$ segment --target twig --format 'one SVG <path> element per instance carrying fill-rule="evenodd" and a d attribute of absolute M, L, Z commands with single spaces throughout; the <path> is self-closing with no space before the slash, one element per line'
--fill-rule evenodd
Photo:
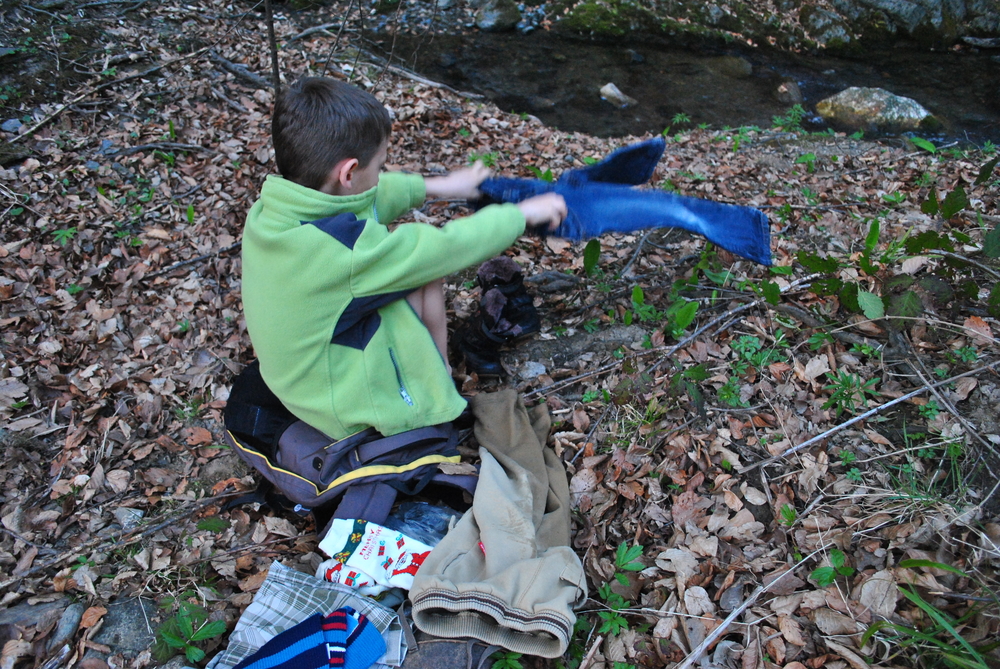
<path fill-rule="evenodd" d="M 786 576 L 795 571 L 813 557 L 826 549 L 827 545 L 823 545 L 797 564 L 791 567 L 768 584 L 760 586 L 742 603 L 727 616 L 725 620 L 717 627 L 694 649 L 687 655 L 682 663 L 676 665 L 674 669 L 690 669 L 706 650 L 719 638 L 726 633 L 730 625 L 764 594 L 768 591 Z"/>
<path fill-rule="evenodd" d="M 275 35 L 273 14 L 271 0 L 264 0 L 265 12 L 272 69 L 272 83 L 276 96 L 280 94 L 281 90 L 280 75 L 280 67 L 278 57 L 278 49 Z"/>
<path fill-rule="evenodd" d="M 820 328 L 827 329 L 829 326 L 813 316 L 803 309 L 793 305 L 781 304 L 771 306 L 776 311 L 785 313 L 800 321 L 810 327 L 815 328 Z M 845 343 L 871 346 L 873 342 L 866 338 L 847 332 L 843 332 L 839 328 L 831 331 L 831 336 Z"/>
<path fill-rule="evenodd" d="M 159 70 L 182 61 L 187 60 L 208 51 L 211 47 L 204 47 L 191 53 L 162 63 L 140 72 L 107 82 L 80 93 L 68 102 L 62 104 L 49 114 L 26 131 L 7 142 L 13 144 L 31 136 L 38 130 L 59 115 L 66 109 L 93 94 L 133 79 L 140 78 Z"/>
<path fill-rule="evenodd" d="M 206 254 L 182 261 L 177 262 L 165 268 L 141 277 L 144 279 L 152 279 L 163 275 L 185 266 L 197 263 L 210 258 L 216 257 L 233 250 L 241 246 L 241 241 L 212 253 Z"/>
<path fill-rule="evenodd" d="M 593 662 L 594 657 L 604 639 L 600 634 L 594 641 L 591 647 L 579 666 L 579 669 L 588 669 Z"/>
<path fill-rule="evenodd" d="M 590 442 L 594 434 L 610 410 L 614 403 L 609 403 L 601 414 L 592 426 L 590 431 L 586 437 L 583 445 L 574 455 L 570 461 L 571 463 L 575 463 L 579 457 L 586 448 L 586 444 Z"/>
<path fill-rule="evenodd" d="M 339 28 L 342 26 L 342 22 L 336 22 L 332 23 L 328 23 L 312 27 L 307 29 L 292 37 L 285 42 L 286 46 L 299 40 L 319 32 L 324 32 L 331 28 Z"/>
<path fill-rule="evenodd" d="M 137 153 L 150 150 L 162 150 L 199 151 L 215 154 L 219 154 L 216 150 L 198 145 L 173 142 L 159 142 L 131 147 L 127 147 L 107 152 L 106 155 L 116 157 L 131 155 Z"/>
<path fill-rule="evenodd" d="M 641 252 L 644 245 L 650 235 L 653 231 L 653 228 L 645 232 L 638 243 L 632 256 L 628 262 L 618 275 L 620 277 L 624 277 L 628 272 L 636 261 Z"/>
<path fill-rule="evenodd" d="M 864 413 L 834 427 L 802 443 L 787 450 L 780 454 L 743 468 L 738 468 L 739 473 L 744 473 L 760 467 L 766 466 L 776 461 L 781 460 L 850 426 L 866 419 L 890 407 L 918 396 L 931 389 L 943 386 L 953 382 L 958 379 L 974 375 L 986 370 L 991 369 L 1000 365 L 1000 359 L 993 362 L 918 389 L 876 407 Z"/>
<path fill-rule="evenodd" d="M 37 565 L 18 576 L 12 577 L 0 582 L 0 591 L 21 580 L 31 575 L 57 565 L 73 557 L 87 552 L 106 543 L 119 547 L 123 547 L 129 545 L 137 540 L 156 533 L 178 521 L 182 520 L 212 504 L 218 501 L 243 494 L 242 492 L 235 492 L 203 499 L 194 504 L 189 508 L 154 526 L 146 528 L 136 528 L 117 537 L 113 538 L 98 537 L 88 542 L 65 551 L 59 556 L 42 564 Z"/>
<path fill-rule="evenodd" d="M 213 49 L 208 51 L 210 60 L 219 65 L 225 70 L 231 73 L 239 79 L 259 89 L 273 88 L 273 84 L 262 77 L 250 71 L 246 65 L 237 64 L 223 57 Z"/>
<path fill-rule="evenodd" d="M 989 274 L 995 278 L 1000 280 L 1000 273 L 988 266 L 964 256 L 943 250 L 934 249 L 925 252 L 929 255 L 937 255 L 954 259 L 975 266 Z"/>
<path fill-rule="evenodd" d="M 651 372 L 676 352 L 686 346 L 707 330 L 731 317 L 760 305 L 765 302 L 763 297 L 725 312 L 680 341 L 672 346 L 663 346 L 636 353 L 637 357 L 663 352 L 663 356 L 646 371 Z M 621 361 L 616 361 L 586 373 L 565 379 L 546 387 L 540 388 L 525 394 L 525 400 L 540 394 L 547 394 L 582 380 L 620 367 Z M 815 273 L 793 282 L 783 289 L 781 293 L 788 293 L 821 276 L 821 273 Z M 720 327 L 719 332 L 725 329 Z"/>

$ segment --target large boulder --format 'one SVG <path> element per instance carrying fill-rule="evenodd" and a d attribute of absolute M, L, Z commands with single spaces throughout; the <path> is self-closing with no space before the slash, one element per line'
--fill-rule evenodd
<path fill-rule="evenodd" d="M 858 54 L 869 48 L 883 48 L 901 40 L 933 48 L 948 47 L 966 37 L 985 39 L 1000 38 L 1000 0 L 775 0 L 782 12 L 774 13 L 771 3 L 760 3 L 753 0 L 730 0 L 726 3 L 673 0 L 549 0 L 543 6 L 555 29 L 616 39 L 635 32 L 666 36 L 677 44 L 731 41 L 736 36 L 781 47 L 797 48 L 826 48 Z"/>
<path fill-rule="evenodd" d="M 829 98 L 820 101 L 816 106 L 817 112 L 830 124 L 850 130 L 865 130 L 887 133 L 920 130 L 932 130 L 940 125 L 939 121 L 927 110 L 914 100 L 895 95 L 883 89 L 851 87 Z"/>
<path fill-rule="evenodd" d="M 490 0 L 477 10 L 475 17 L 475 24 L 481 30 L 487 32 L 503 32 L 513 30 L 521 20 L 521 14 L 514 0 Z"/>

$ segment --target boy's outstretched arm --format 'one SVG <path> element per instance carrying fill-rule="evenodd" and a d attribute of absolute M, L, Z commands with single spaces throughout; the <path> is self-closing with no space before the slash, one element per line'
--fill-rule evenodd
<path fill-rule="evenodd" d="M 540 227 L 547 226 L 550 232 L 557 229 L 567 215 L 567 207 L 563 196 L 556 193 L 544 193 L 522 201 L 517 206 L 525 218 L 527 227 Z"/>
<path fill-rule="evenodd" d="M 480 161 L 476 161 L 472 166 L 460 169 L 441 177 L 427 177 L 424 181 L 427 197 L 437 199 L 459 199 L 474 200 L 480 197 L 478 186 L 491 175 L 491 171 Z"/>

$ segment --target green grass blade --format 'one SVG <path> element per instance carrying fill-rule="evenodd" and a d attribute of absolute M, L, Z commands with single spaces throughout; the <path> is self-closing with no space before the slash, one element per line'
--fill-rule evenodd
<path fill-rule="evenodd" d="M 982 669 L 988 669 L 984 660 L 968 641 L 962 637 L 940 611 L 922 599 L 915 591 L 911 591 L 905 588 L 899 588 L 899 591 L 922 610 L 941 627 L 949 632 L 970 655 L 976 659 Z"/>

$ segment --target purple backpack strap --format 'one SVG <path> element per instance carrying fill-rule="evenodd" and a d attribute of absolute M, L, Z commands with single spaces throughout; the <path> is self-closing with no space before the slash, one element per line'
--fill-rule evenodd
<path fill-rule="evenodd" d="M 363 519 L 380 525 L 384 524 L 390 513 L 396 498 L 397 490 L 388 484 L 378 482 L 354 484 L 348 487 L 341 499 L 333 518 L 338 519 Z"/>
<path fill-rule="evenodd" d="M 454 448 L 457 440 L 457 434 L 450 424 L 418 428 L 388 437 L 382 437 L 360 444 L 355 448 L 356 456 L 359 462 L 369 462 L 400 449 L 414 447 L 422 442 L 431 441 L 448 441 L 447 448 Z"/>

